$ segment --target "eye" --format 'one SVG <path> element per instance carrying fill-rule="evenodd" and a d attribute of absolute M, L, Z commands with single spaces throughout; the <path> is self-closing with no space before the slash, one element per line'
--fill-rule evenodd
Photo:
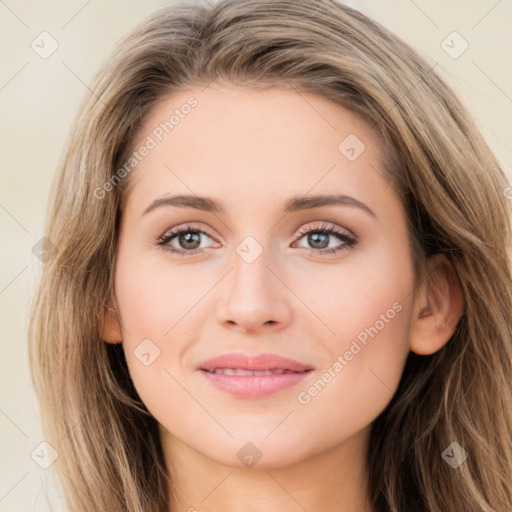
<path fill-rule="evenodd" d="M 308 226 L 305 230 L 304 228 L 299 231 L 301 235 L 297 240 L 298 241 L 306 237 L 306 242 L 312 245 L 312 248 L 306 247 L 301 247 L 308 251 L 319 254 L 333 254 L 350 249 L 357 244 L 357 239 L 348 232 L 344 231 L 332 226 L 321 224 L 322 225 Z M 330 245 L 330 241 L 334 236 L 343 243 L 334 246 Z"/>
<path fill-rule="evenodd" d="M 321 224 L 319 225 L 311 225 L 306 228 L 299 231 L 301 236 L 296 239 L 294 244 L 306 237 L 306 242 L 312 245 L 312 247 L 299 247 L 316 254 L 332 254 L 347 250 L 353 247 L 357 244 L 357 239 L 348 232 L 344 231 L 332 226 Z M 187 225 L 186 227 L 174 228 L 168 231 L 156 241 L 156 245 L 163 248 L 167 251 L 181 256 L 192 255 L 204 252 L 205 246 L 201 247 L 201 238 L 205 237 L 213 239 L 206 231 Z M 332 246 L 329 239 L 334 237 L 341 241 L 341 244 Z"/>
<path fill-rule="evenodd" d="M 204 252 L 202 247 L 201 249 L 201 238 L 204 236 L 211 238 L 205 231 L 189 226 L 173 229 L 167 232 L 157 240 L 157 245 L 172 253 L 180 255 L 189 255 Z M 173 241 L 178 244 L 178 248 L 172 245 Z"/>

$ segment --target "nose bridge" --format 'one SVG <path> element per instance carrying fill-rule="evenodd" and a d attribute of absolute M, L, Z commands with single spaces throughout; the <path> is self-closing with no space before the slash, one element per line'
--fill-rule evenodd
<path fill-rule="evenodd" d="M 252 237 L 247 237 L 236 249 L 236 255 L 233 259 L 234 270 L 232 280 L 234 281 L 233 286 L 237 293 L 245 290 L 251 293 L 268 293 L 272 285 L 269 278 L 271 274 L 269 267 L 271 264 L 270 251 L 262 246 Z"/>
<path fill-rule="evenodd" d="M 278 278 L 274 275 L 272 251 L 264 247 L 253 236 L 247 236 L 236 248 L 231 261 L 233 269 L 228 278 L 228 285 L 218 307 L 218 321 L 225 323 L 236 324 L 247 329 L 255 329 L 266 324 L 278 324 L 285 323 L 290 315 L 286 288 Z"/>

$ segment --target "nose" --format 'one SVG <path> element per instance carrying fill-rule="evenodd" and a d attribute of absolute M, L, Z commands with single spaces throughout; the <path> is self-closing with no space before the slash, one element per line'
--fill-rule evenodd
<path fill-rule="evenodd" d="M 225 287 L 222 291 L 223 296 L 218 303 L 217 312 L 217 320 L 225 327 L 243 332 L 254 333 L 263 330 L 281 330 L 290 322 L 292 314 L 289 300 L 292 295 L 283 278 L 270 264 L 267 252 L 263 251 L 257 259 L 249 263 L 237 254 L 233 257 L 233 267 L 226 279 Z"/>

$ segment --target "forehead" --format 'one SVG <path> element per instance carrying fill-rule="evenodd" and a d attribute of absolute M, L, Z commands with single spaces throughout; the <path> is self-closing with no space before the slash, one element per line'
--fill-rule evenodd
<path fill-rule="evenodd" d="M 333 188 L 342 188 L 344 193 L 357 195 L 383 185 L 381 158 L 376 140 L 365 122 L 352 112 L 322 97 L 288 88 L 276 88 L 261 90 L 229 85 L 211 84 L 207 87 L 182 90 L 161 101 L 144 121 L 133 146 L 135 150 L 150 142 L 151 148 L 137 164 L 131 178 L 133 182 L 131 187 L 141 201 L 152 199 L 159 195 L 175 191 L 216 197 L 232 195 L 252 201 L 277 195 L 282 190 L 286 190 L 286 196 L 333 192 Z"/>

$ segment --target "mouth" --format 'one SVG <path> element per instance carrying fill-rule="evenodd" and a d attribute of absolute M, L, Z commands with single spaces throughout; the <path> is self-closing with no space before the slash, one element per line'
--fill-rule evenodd
<path fill-rule="evenodd" d="M 313 367 L 295 360 L 275 354 L 261 354 L 253 356 L 241 353 L 229 353 L 211 359 L 203 363 L 198 369 L 214 387 L 231 395 L 246 398 L 260 398 L 293 387 L 314 371 Z"/>
<path fill-rule="evenodd" d="M 278 373 L 293 372 L 298 373 L 314 369 L 312 366 L 287 357 L 276 354 L 268 353 L 263 353 L 254 355 L 238 352 L 232 352 L 219 355 L 204 362 L 197 368 L 203 370 L 228 374 L 232 371 L 271 372 L 271 374 Z"/>
<path fill-rule="evenodd" d="M 278 368 L 274 369 L 258 371 L 256 370 L 250 370 L 239 368 L 218 368 L 213 370 L 201 369 L 204 371 L 214 374 L 226 375 L 247 376 L 263 376 L 274 375 L 287 374 L 302 373 L 311 371 L 313 370 L 304 370 L 304 372 L 297 372 L 290 370 Z"/>

